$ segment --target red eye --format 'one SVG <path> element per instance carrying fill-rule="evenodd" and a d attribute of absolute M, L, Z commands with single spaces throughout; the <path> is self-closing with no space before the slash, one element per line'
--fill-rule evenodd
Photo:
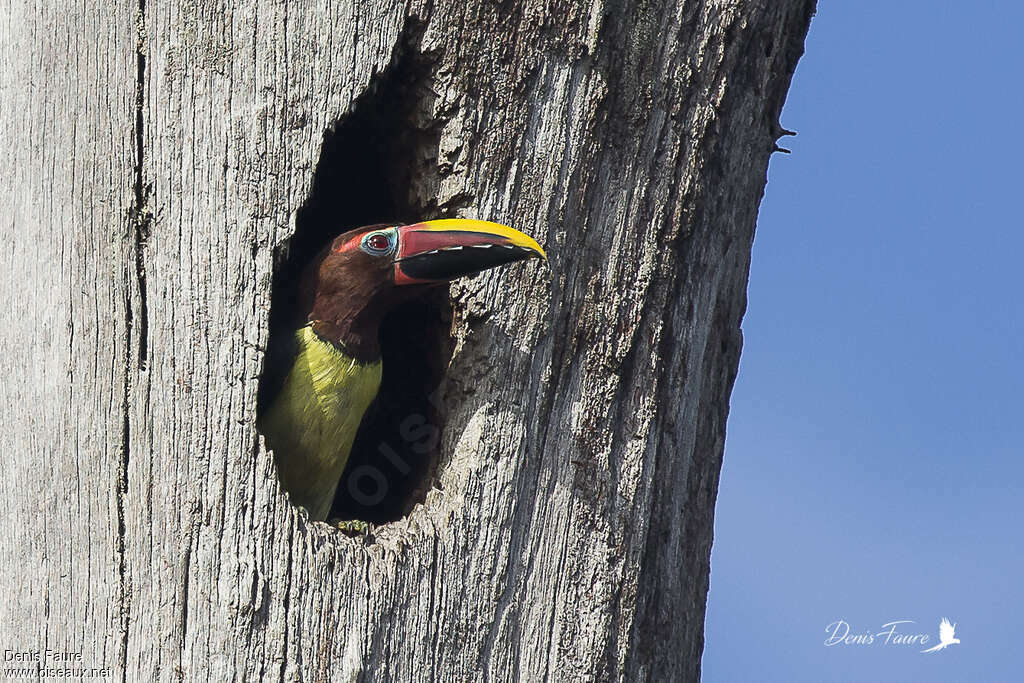
<path fill-rule="evenodd" d="M 390 247 L 390 241 L 386 235 L 378 233 L 369 236 L 366 241 L 366 244 L 371 250 L 381 252 L 387 251 Z"/>

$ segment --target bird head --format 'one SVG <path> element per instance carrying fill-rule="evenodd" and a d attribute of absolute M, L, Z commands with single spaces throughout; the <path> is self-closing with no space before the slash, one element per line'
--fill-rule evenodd
<path fill-rule="evenodd" d="M 349 231 L 337 236 L 307 271 L 302 288 L 313 297 L 308 319 L 320 336 L 344 347 L 358 357 L 370 357 L 379 352 L 376 339 L 381 319 L 394 307 L 430 287 L 485 270 L 531 258 L 547 259 L 544 251 L 534 239 L 512 228 L 492 222 L 462 219 L 443 219 L 407 225 L 373 225 Z"/>

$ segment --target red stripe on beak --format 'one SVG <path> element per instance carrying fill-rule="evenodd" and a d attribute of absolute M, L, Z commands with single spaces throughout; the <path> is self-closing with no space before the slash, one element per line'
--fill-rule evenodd
<path fill-rule="evenodd" d="M 398 227 L 398 245 L 395 255 L 394 283 L 399 285 L 443 282 L 491 268 L 534 257 L 546 258 L 542 248 L 529 236 L 506 226 L 489 222 L 464 219 L 444 219 Z"/>

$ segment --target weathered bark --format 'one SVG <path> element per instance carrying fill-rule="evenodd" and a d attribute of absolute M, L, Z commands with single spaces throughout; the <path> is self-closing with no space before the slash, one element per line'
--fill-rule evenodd
<path fill-rule="evenodd" d="M 9 0 L 0 34 L 3 273 L 3 345 L 0 361 L 4 512 L 0 571 L 9 596 L 0 615 L 0 649 L 81 651 L 83 666 L 109 666 L 123 680 L 671 680 L 698 678 L 714 506 L 731 385 L 737 369 L 752 234 L 782 104 L 813 10 L 814 0 L 593 2 L 447 0 L 350 2 L 326 9 L 304 2 L 77 2 L 53 10 Z M 445 424 L 434 488 L 410 515 L 358 540 L 304 520 L 286 501 L 254 425 L 276 249 L 288 239 L 311 186 L 324 132 L 358 108 L 410 98 L 394 132 L 390 158 L 373 162 L 404 189 L 386 208 L 355 197 L 339 225 L 399 209 L 501 220 L 534 234 L 550 253 L 550 270 L 527 265 L 453 284 L 455 350 L 442 393 Z"/>

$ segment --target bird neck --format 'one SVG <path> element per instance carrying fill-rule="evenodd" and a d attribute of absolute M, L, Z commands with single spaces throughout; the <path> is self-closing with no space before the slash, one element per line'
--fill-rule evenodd
<path fill-rule="evenodd" d="M 362 363 L 373 362 L 380 359 L 379 333 L 382 320 L 392 304 L 385 292 L 355 285 L 351 291 L 339 292 L 318 292 L 308 317 L 314 331 L 321 338 L 340 348 L 348 355 Z"/>
<path fill-rule="evenodd" d="M 374 362 L 380 359 L 379 333 L 380 319 L 360 316 L 330 317 L 318 315 L 314 308 L 314 313 L 310 315 L 311 327 L 318 337 L 333 344 L 360 363 Z"/>
<path fill-rule="evenodd" d="M 317 335 L 339 347 L 356 360 L 363 363 L 378 361 L 381 356 L 379 336 L 382 321 L 387 314 L 401 304 L 409 301 L 422 293 L 425 288 L 414 286 L 392 287 L 377 287 L 358 282 L 353 284 L 351 291 L 339 292 L 317 292 L 308 319 Z"/>

